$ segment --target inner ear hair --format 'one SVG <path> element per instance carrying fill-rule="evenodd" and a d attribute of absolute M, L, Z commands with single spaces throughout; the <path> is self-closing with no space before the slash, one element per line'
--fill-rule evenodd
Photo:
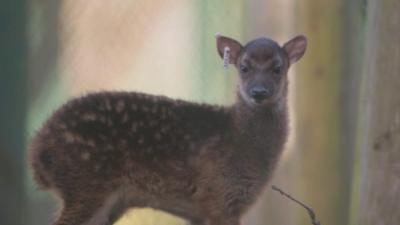
<path fill-rule="evenodd" d="M 286 52 L 288 56 L 290 64 L 294 64 L 296 62 L 304 55 L 307 45 L 307 38 L 303 35 L 298 35 L 283 45 L 283 48 Z"/>
<path fill-rule="evenodd" d="M 229 48 L 229 63 L 231 64 L 235 64 L 237 60 L 239 55 L 242 48 L 242 45 L 237 41 L 231 38 L 219 35 L 216 36 L 217 40 L 217 49 L 219 54 L 221 58 L 224 58 L 224 55 L 226 47 Z"/>

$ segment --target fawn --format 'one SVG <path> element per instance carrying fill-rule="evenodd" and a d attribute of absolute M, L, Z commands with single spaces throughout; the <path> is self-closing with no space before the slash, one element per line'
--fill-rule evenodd
<path fill-rule="evenodd" d="M 239 82 L 236 102 L 231 106 L 227 107 L 202 104 L 133 92 L 103 92 L 95 93 L 69 101 L 54 113 L 33 138 L 28 152 L 35 179 L 39 187 L 53 192 L 61 201 L 62 210 L 53 225 L 111 225 L 130 207 L 150 207 L 168 212 L 188 220 L 191 224 L 226 225 L 238 225 L 242 214 L 253 204 L 268 182 L 280 156 L 288 135 L 287 108 L 288 68 L 303 56 L 307 45 L 306 37 L 300 35 L 293 38 L 281 47 L 275 41 L 265 38 L 256 39 L 243 46 L 235 40 L 222 36 L 217 36 L 217 47 L 219 55 L 223 58 L 224 50 L 229 49 L 229 63 L 235 65 L 239 72 Z"/>

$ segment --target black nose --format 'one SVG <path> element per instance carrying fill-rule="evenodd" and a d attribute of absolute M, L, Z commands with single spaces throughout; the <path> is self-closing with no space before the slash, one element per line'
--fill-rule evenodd
<path fill-rule="evenodd" d="M 250 90 L 250 94 L 252 98 L 258 102 L 259 102 L 263 100 L 271 95 L 271 91 L 265 87 L 257 86 Z"/>

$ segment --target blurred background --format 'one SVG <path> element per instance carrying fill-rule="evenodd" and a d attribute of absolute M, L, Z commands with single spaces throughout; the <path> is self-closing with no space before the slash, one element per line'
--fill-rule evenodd
<path fill-rule="evenodd" d="M 323 225 L 362 224 L 396 225 L 400 222 L 400 118 L 400 1 L 396 0 L 249 0 L 245 1 L 177 0 L 117 0 L 109 1 L 87 0 L 2 0 L 0 6 L 0 225 L 50 224 L 58 210 L 55 202 L 48 193 L 36 190 L 26 163 L 26 147 L 35 131 L 54 110 L 69 99 L 92 91 L 107 90 L 127 90 L 166 95 L 175 98 L 229 106 L 235 99 L 236 73 L 232 67 L 225 71 L 216 52 L 214 35 L 218 32 L 236 39 L 244 43 L 259 36 L 267 36 L 282 44 L 298 33 L 308 36 L 309 46 L 303 59 L 291 69 L 290 80 L 291 136 L 273 183 L 314 208 Z M 243 219 L 243 224 L 254 225 L 274 224 L 279 225 L 301 225 L 311 224 L 305 210 L 267 187 L 266 192 Z M 185 224 L 183 220 L 161 212 L 149 209 L 132 209 L 121 218 L 117 225 L 139 224 L 144 225 L 166 224 L 171 225 Z"/>

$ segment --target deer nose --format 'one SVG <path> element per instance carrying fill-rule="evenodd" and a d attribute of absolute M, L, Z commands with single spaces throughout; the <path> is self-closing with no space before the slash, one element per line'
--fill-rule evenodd
<path fill-rule="evenodd" d="M 270 89 L 268 89 L 264 87 L 260 86 L 256 86 L 250 90 L 250 94 L 252 98 L 258 102 L 260 102 L 265 99 L 265 98 L 270 97 L 271 93 Z"/>

